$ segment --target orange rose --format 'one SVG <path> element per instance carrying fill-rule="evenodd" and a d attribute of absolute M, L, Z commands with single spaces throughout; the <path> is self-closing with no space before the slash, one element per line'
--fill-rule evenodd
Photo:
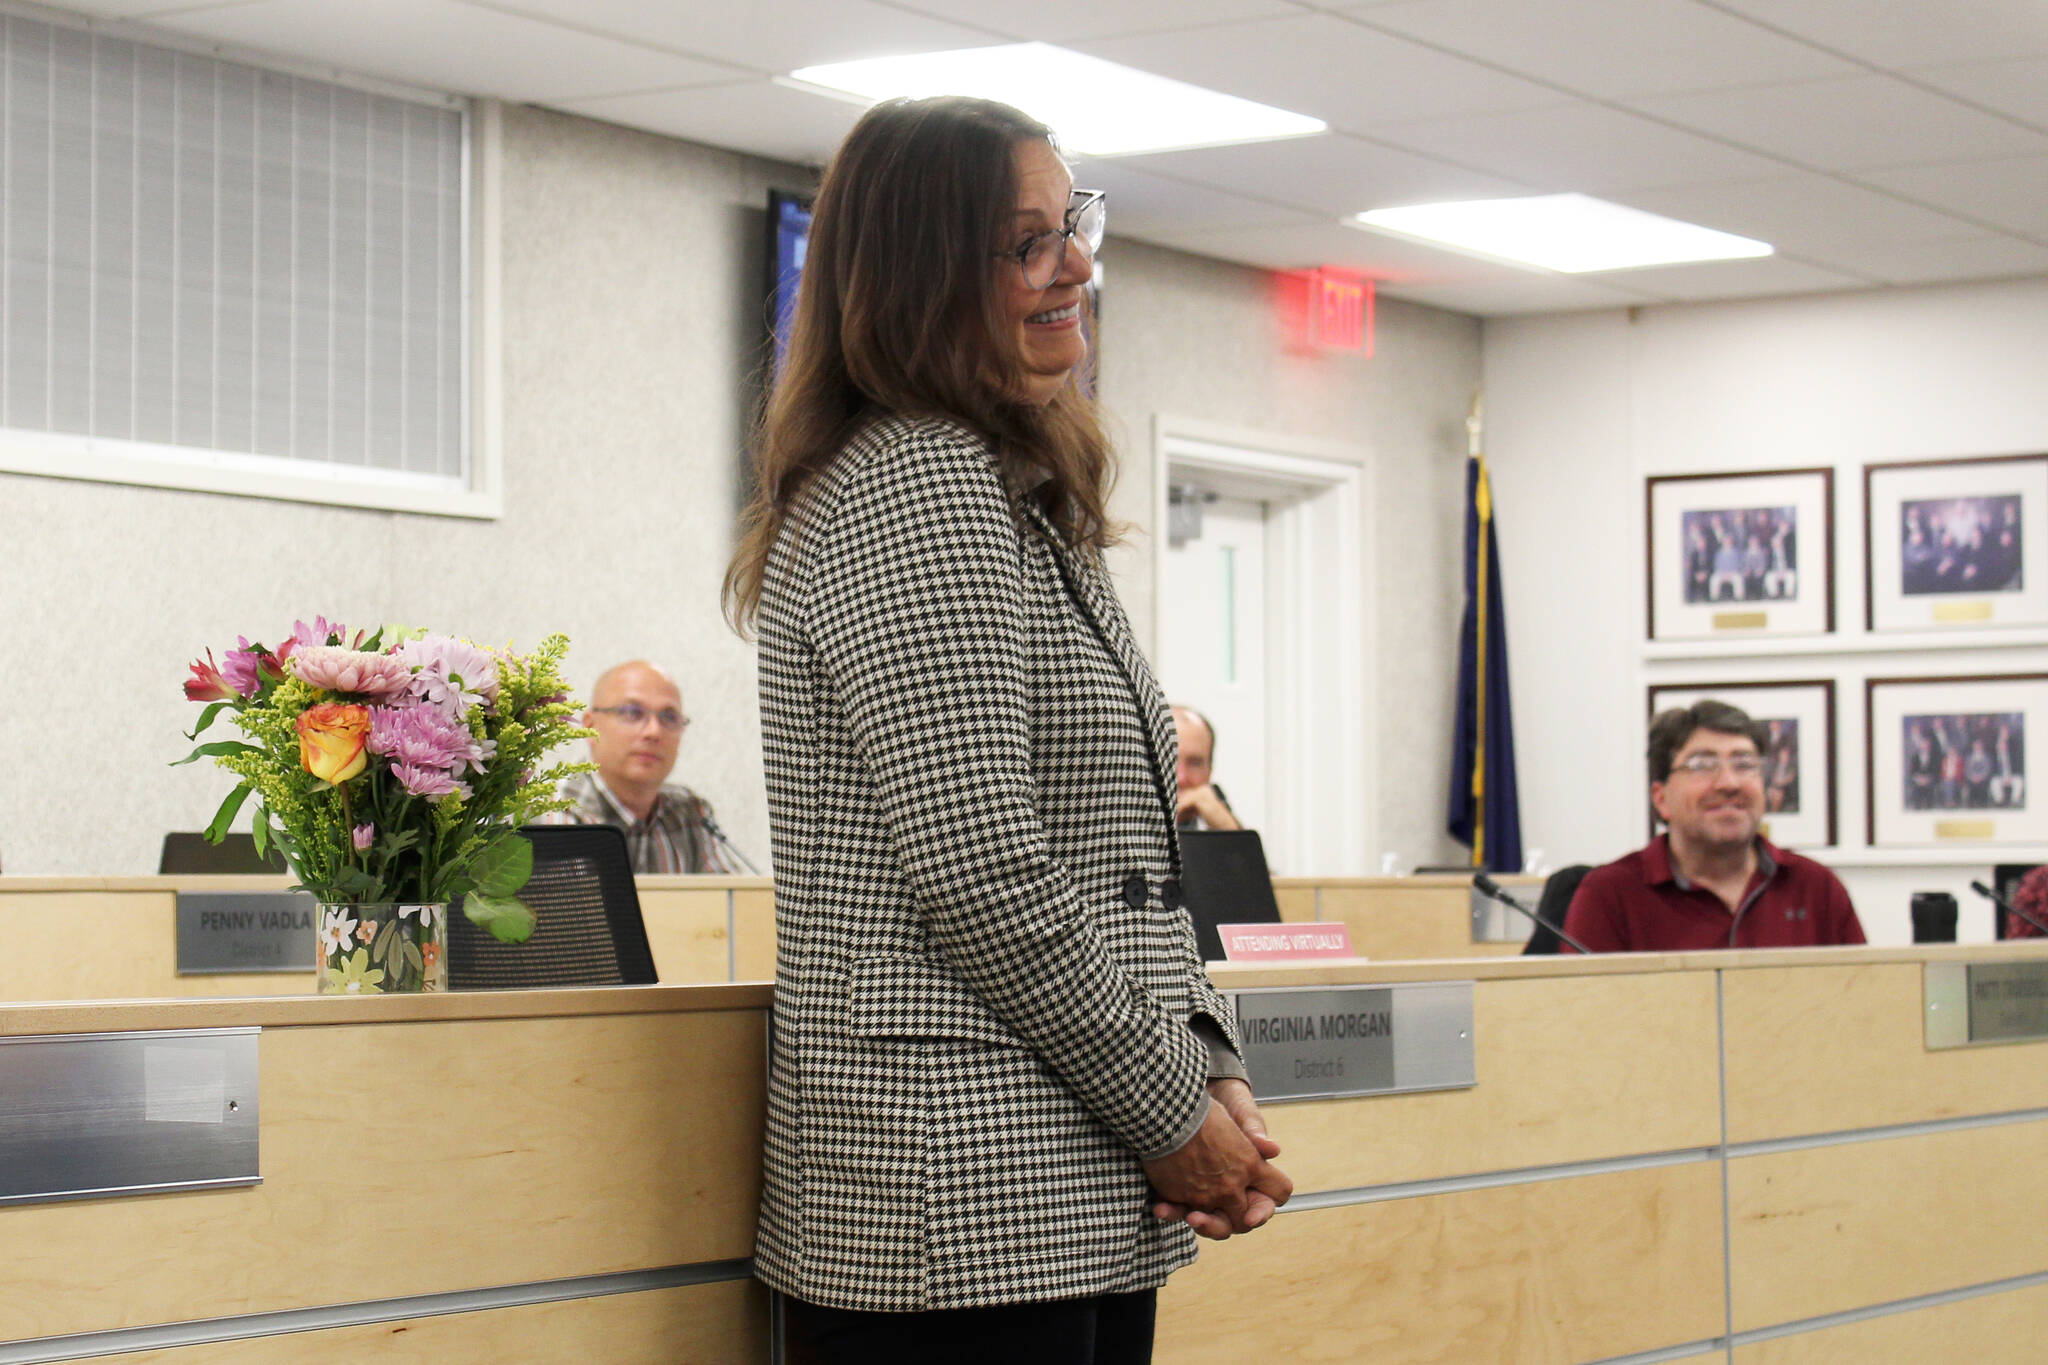
<path fill-rule="evenodd" d="M 338 785 L 361 773 L 367 764 L 366 748 L 371 722 L 370 709 L 356 704 L 326 703 L 311 707 L 297 718 L 296 727 L 299 736 L 302 767 L 315 777 L 332 785 Z"/>

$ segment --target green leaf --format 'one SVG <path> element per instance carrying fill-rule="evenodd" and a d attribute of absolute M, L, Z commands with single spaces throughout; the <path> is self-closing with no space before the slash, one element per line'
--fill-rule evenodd
<path fill-rule="evenodd" d="M 252 822 L 252 837 L 255 851 L 259 858 L 267 858 L 270 841 L 270 824 L 267 810 L 260 808 Z"/>
<path fill-rule="evenodd" d="M 392 948 L 397 939 L 398 920 L 394 918 L 386 921 L 376 937 L 372 946 L 372 960 L 382 965 L 391 955 Z"/>
<path fill-rule="evenodd" d="M 425 975 L 425 965 L 423 953 L 417 944 L 409 938 L 403 938 L 400 942 L 405 960 L 414 974 Z"/>
<path fill-rule="evenodd" d="M 532 843 L 509 831 L 483 847 L 476 855 L 468 872 L 478 892 L 493 900 L 514 898 L 532 877 L 534 859 Z"/>
<path fill-rule="evenodd" d="M 473 891 L 463 902 L 464 913 L 472 922 L 503 943 L 524 943 L 531 935 L 535 926 L 535 917 L 532 909 L 515 896 L 496 897 Z"/>
<path fill-rule="evenodd" d="M 174 762 L 168 766 L 180 766 L 191 763 L 202 757 L 216 757 L 241 753 L 262 753 L 257 747 L 240 741 L 217 741 L 197 746 L 186 758 Z"/>
<path fill-rule="evenodd" d="M 221 804 L 212 820 L 204 832 L 204 836 L 208 842 L 218 844 L 222 841 L 253 789 L 246 783 L 242 783 L 229 793 Z"/>
<path fill-rule="evenodd" d="M 205 707 L 193 729 L 185 734 L 187 739 L 194 739 L 208 728 L 220 711 L 235 704 L 227 701 L 216 701 Z"/>

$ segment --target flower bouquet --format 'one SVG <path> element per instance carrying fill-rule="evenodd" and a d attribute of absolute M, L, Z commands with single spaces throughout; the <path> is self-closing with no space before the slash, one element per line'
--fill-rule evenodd
<path fill-rule="evenodd" d="M 394 627 L 353 633 L 318 616 L 273 648 L 241 638 L 217 665 L 211 651 L 192 665 L 185 696 L 207 705 L 189 738 L 196 740 L 225 710 L 247 739 L 201 742 L 180 764 L 208 757 L 240 778 L 205 832 L 219 842 L 253 794 L 252 832 L 259 855 L 276 846 L 303 888 L 318 900 L 321 989 L 357 992 L 439 989 L 447 980 L 441 945 L 446 906 L 460 897 L 467 917 L 503 942 L 523 942 L 534 930 L 533 911 L 517 896 L 532 874 L 532 848 L 516 828 L 568 804 L 555 793 L 561 777 L 591 769 L 584 763 L 541 764 L 556 745 L 591 733 L 571 721 L 578 710 L 559 672 L 569 641 L 553 634 L 531 655 L 485 650 L 464 640 Z"/>

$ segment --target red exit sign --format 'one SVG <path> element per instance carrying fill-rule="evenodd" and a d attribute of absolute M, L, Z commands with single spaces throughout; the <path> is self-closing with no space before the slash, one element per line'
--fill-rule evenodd
<path fill-rule="evenodd" d="M 1368 357 L 1373 351 L 1375 296 L 1372 280 L 1321 270 L 1312 273 L 1310 317 L 1314 342 L 1324 348 L 1364 352 Z"/>

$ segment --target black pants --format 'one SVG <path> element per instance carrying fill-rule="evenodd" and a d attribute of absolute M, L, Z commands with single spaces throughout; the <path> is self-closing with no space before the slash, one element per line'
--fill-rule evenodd
<path fill-rule="evenodd" d="M 854 1311 L 819 1306 L 781 1295 L 786 1365 L 918 1365 L 922 1362 L 963 1362 L 967 1365 L 1150 1365 L 1153 1344 L 1156 1291 L 1147 1291 L 1082 1299 L 909 1313 Z"/>

